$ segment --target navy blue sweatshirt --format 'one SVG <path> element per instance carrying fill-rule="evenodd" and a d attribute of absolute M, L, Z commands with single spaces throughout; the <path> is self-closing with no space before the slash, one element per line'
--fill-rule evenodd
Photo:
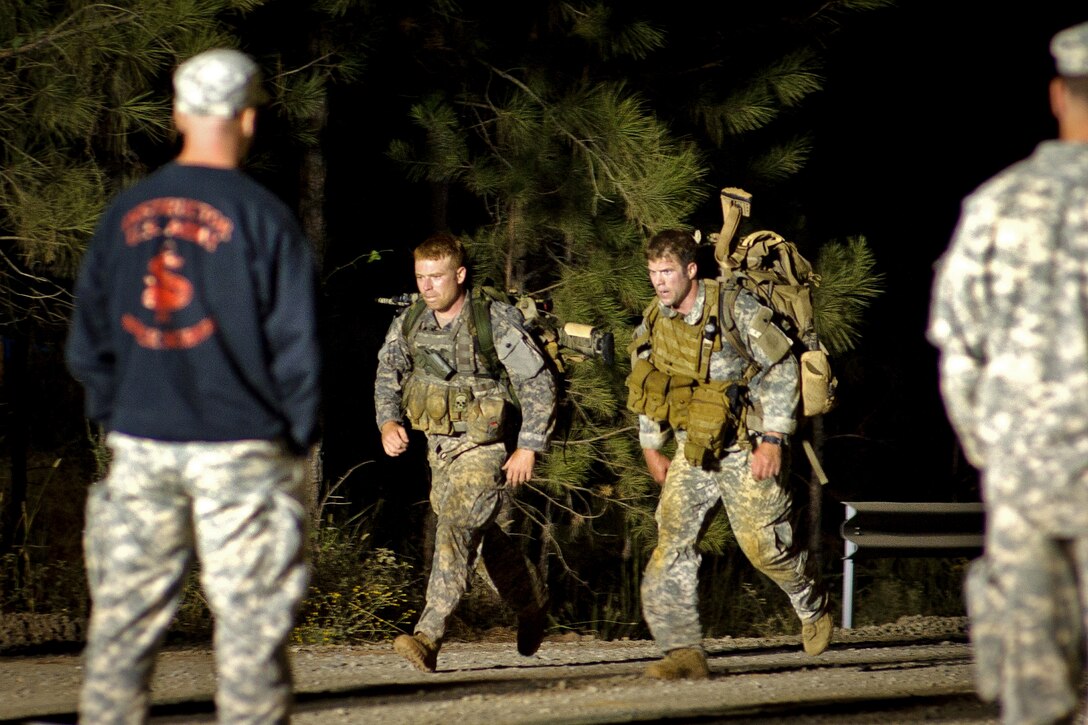
<path fill-rule="evenodd" d="M 109 430 L 164 441 L 282 440 L 301 451 L 315 440 L 320 390 L 320 359 L 315 316 L 315 274 L 311 250 L 293 214 L 277 197 L 241 171 L 169 164 L 117 196 L 103 214 L 83 261 L 75 289 L 76 305 L 65 352 L 69 370 L 85 387 L 86 414 Z"/>

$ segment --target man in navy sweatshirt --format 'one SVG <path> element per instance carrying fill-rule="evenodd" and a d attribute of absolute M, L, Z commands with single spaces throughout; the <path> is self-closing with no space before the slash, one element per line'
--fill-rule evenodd
<path fill-rule="evenodd" d="M 310 247 L 292 213 L 279 199 L 239 169 L 255 132 L 257 106 L 263 101 L 257 64 L 238 50 L 214 49 L 190 58 L 174 72 L 174 120 L 183 140 L 178 158 L 117 196 L 102 215 L 76 283 L 76 306 L 66 349 L 68 368 L 84 387 L 87 416 L 100 425 L 112 456 L 107 476 L 92 487 L 87 502 L 84 548 L 92 602 L 80 705 L 81 723 L 139 722 L 146 718 L 153 661 L 175 612 L 189 568 L 199 556 L 203 589 L 214 617 L 218 718 L 227 723 L 287 722 L 292 692 L 286 645 L 309 581 L 305 512 L 301 503 L 307 451 L 316 438 L 320 361 L 315 321 L 314 267 Z"/>

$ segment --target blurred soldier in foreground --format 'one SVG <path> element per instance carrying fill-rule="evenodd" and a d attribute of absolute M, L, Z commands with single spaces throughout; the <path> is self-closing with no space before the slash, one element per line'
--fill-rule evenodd
<path fill-rule="evenodd" d="M 960 222 L 935 274 L 928 338 L 939 348 L 941 389 L 948 414 L 969 461 L 982 472 L 982 491 L 987 513 L 985 554 L 969 568 L 966 595 L 976 653 L 978 688 L 983 700 L 1000 700 L 1003 724 L 1070 723 L 1080 689 L 1088 600 L 1088 22 L 1056 34 L 1051 45 L 1059 74 L 1050 83 L 1050 103 L 1058 124 L 1058 140 L 1042 141 L 1031 156 L 998 174 L 964 200 Z"/>
<path fill-rule="evenodd" d="M 641 590 L 644 617 L 665 658 L 648 666 L 645 676 L 657 679 L 705 678 L 709 675 L 698 612 L 699 539 L 710 519 L 723 504 L 736 539 L 748 559 L 788 595 L 801 622 L 804 651 L 813 656 L 822 653 L 830 642 L 833 626 L 826 595 L 809 570 L 807 553 L 795 538 L 793 497 L 788 484 L 780 480 L 784 445 L 795 430 L 799 393 L 798 364 L 785 333 L 770 321 L 771 311 L 745 290 L 741 290 L 731 311 L 732 327 L 721 316 L 721 285 L 714 279 L 697 280 L 696 241 L 686 230 L 664 230 L 650 240 L 646 250 L 650 280 L 658 297 L 646 310 L 632 342 L 632 372 L 628 380 L 630 409 L 639 414 L 639 436 L 650 474 L 662 488 L 657 511 L 658 543 L 646 568 Z M 755 371 L 723 334 L 734 334 L 746 349 Z M 671 461 L 662 450 L 670 435 L 675 435 L 677 452 Z"/>
<path fill-rule="evenodd" d="M 313 265 L 309 245 L 287 207 L 238 168 L 252 140 L 261 93 L 258 66 L 242 52 L 221 49 L 204 52 L 183 63 L 174 74 L 174 118 L 184 142 L 177 159 L 118 196 L 104 213 L 88 250 L 76 285 L 76 307 L 66 351 L 70 371 L 85 386 L 87 415 L 102 425 L 112 456 L 108 476 L 91 489 L 87 504 L 84 546 L 92 601 L 79 720 L 90 725 L 145 722 L 155 655 L 176 610 L 194 555 L 200 556 L 202 586 L 214 619 L 218 719 L 224 723 L 287 723 L 292 692 L 286 645 L 309 580 L 302 492 L 306 451 L 316 438 L 320 361 L 315 329 Z"/>
<path fill-rule="evenodd" d="M 394 318 L 379 354 L 375 386 L 376 415 L 384 451 L 392 457 L 404 453 L 410 440 L 403 419 L 426 434 L 431 480 L 430 502 L 437 519 L 437 533 L 425 607 L 412 635 L 398 635 L 393 648 L 421 671 L 434 672 L 447 621 L 466 592 L 478 548 L 487 572 L 505 603 L 518 615 L 517 649 L 524 656 L 535 654 L 542 640 L 546 621 L 546 599 L 538 575 L 521 550 L 496 521 L 505 497 L 532 478 L 537 453 L 544 451 L 555 424 L 557 384 L 538 347 L 522 325 L 522 315 L 514 306 L 490 299 L 466 286 L 465 251 L 461 241 L 443 232 L 427 239 L 414 250 L 415 276 L 421 299 Z"/>

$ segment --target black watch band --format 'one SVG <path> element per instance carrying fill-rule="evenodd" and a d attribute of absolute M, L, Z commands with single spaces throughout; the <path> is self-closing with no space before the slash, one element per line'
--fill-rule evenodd
<path fill-rule="evenodd" d="M 769 443 L 780 446 L 784 445 L 784 439 L 778 436 L 766 434 L 761 434 L 761 442 Z"/>

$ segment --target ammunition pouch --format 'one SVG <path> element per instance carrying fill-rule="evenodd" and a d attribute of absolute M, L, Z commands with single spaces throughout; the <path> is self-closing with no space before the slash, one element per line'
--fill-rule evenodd
<path fill-rule="evenodd" d="M 683 452 L 688 462 L 697 467 L 705 467 L 711 462 L 720 459 L 727 448 L 736 441 L 738 431 L 744 424 L 744 407 L 738 404 L 740 389 L 734 381 L 711 381 L 700 385 L 694 389 L 688 406 L 686 428 L 687 434 Z"/>
<path fill-rule="evenodd" d="M 405 382 L 403 390 L 403 403 L 406 417 L 415 429 L 425 431 L 429 423 L 429 416 L 427 412 L 428 386 L 420 376 L 410 375 Z"/>
<path fill-rule="evenodd" d="M 678 429 L 686 427 L 689 417 L 690 406 L 698 386 L 697 381 L 689 377 L 677 375 L 672 375 L 669 380 L 668 403 L 668 422 L 671 427 Z"/>
<path fill-rule="evenodd" d="M 634 412 L 645 415 L 656 421 L 665 422 L 675 428 L 683 428 L 687 419 L 688 409 L 697 381 L 689 377 L 678 375 L 670 375 L 656 369 L 646 359 L 637 359 L 633 365 L 632 372 L 627 380 L 628 390 L 628 408 Z"/>
<path fill-rule="evenodd" d="M 670 379 L 668 375 L 655 369 L 649 361 L 640 358 L 633 362 L 631 372 L 627 379 L 628 393 L 627 407 L 635 413 L 643 414 L 657 421 L 668 421 L 668 404 L 667 397 Z"/>
<path fill-rule="evenodd" d="M 405 413 L 414 428 L 427 434 L 440 435 L 455 435 L 463 432 L 472 443 L 483 444 L 502 441 L 509 404 L 499 389 L 477 393 L 469 386 L 452 386 L 430 381 L 423 376 L 413 375 L 405 382 L 403 394 Z"/>
<path fill-rule="evenodd" d="M 656 369 L 646 359 L 636 359 L 628 380 L 628 408 L 636 413 L 643 414 L 658 422 L 667 422 L 673 429 L 686 431 L 685 455 L 692 465 L 703 467 L 722 456 L 727 448 L 737 440 L 737 432 L 745 425 L 745 408 L 743 401 L 743 387 L 736 381 L 716 381 L 701 383 L 690 377 L 679 375 L 669 375 Z"/>

